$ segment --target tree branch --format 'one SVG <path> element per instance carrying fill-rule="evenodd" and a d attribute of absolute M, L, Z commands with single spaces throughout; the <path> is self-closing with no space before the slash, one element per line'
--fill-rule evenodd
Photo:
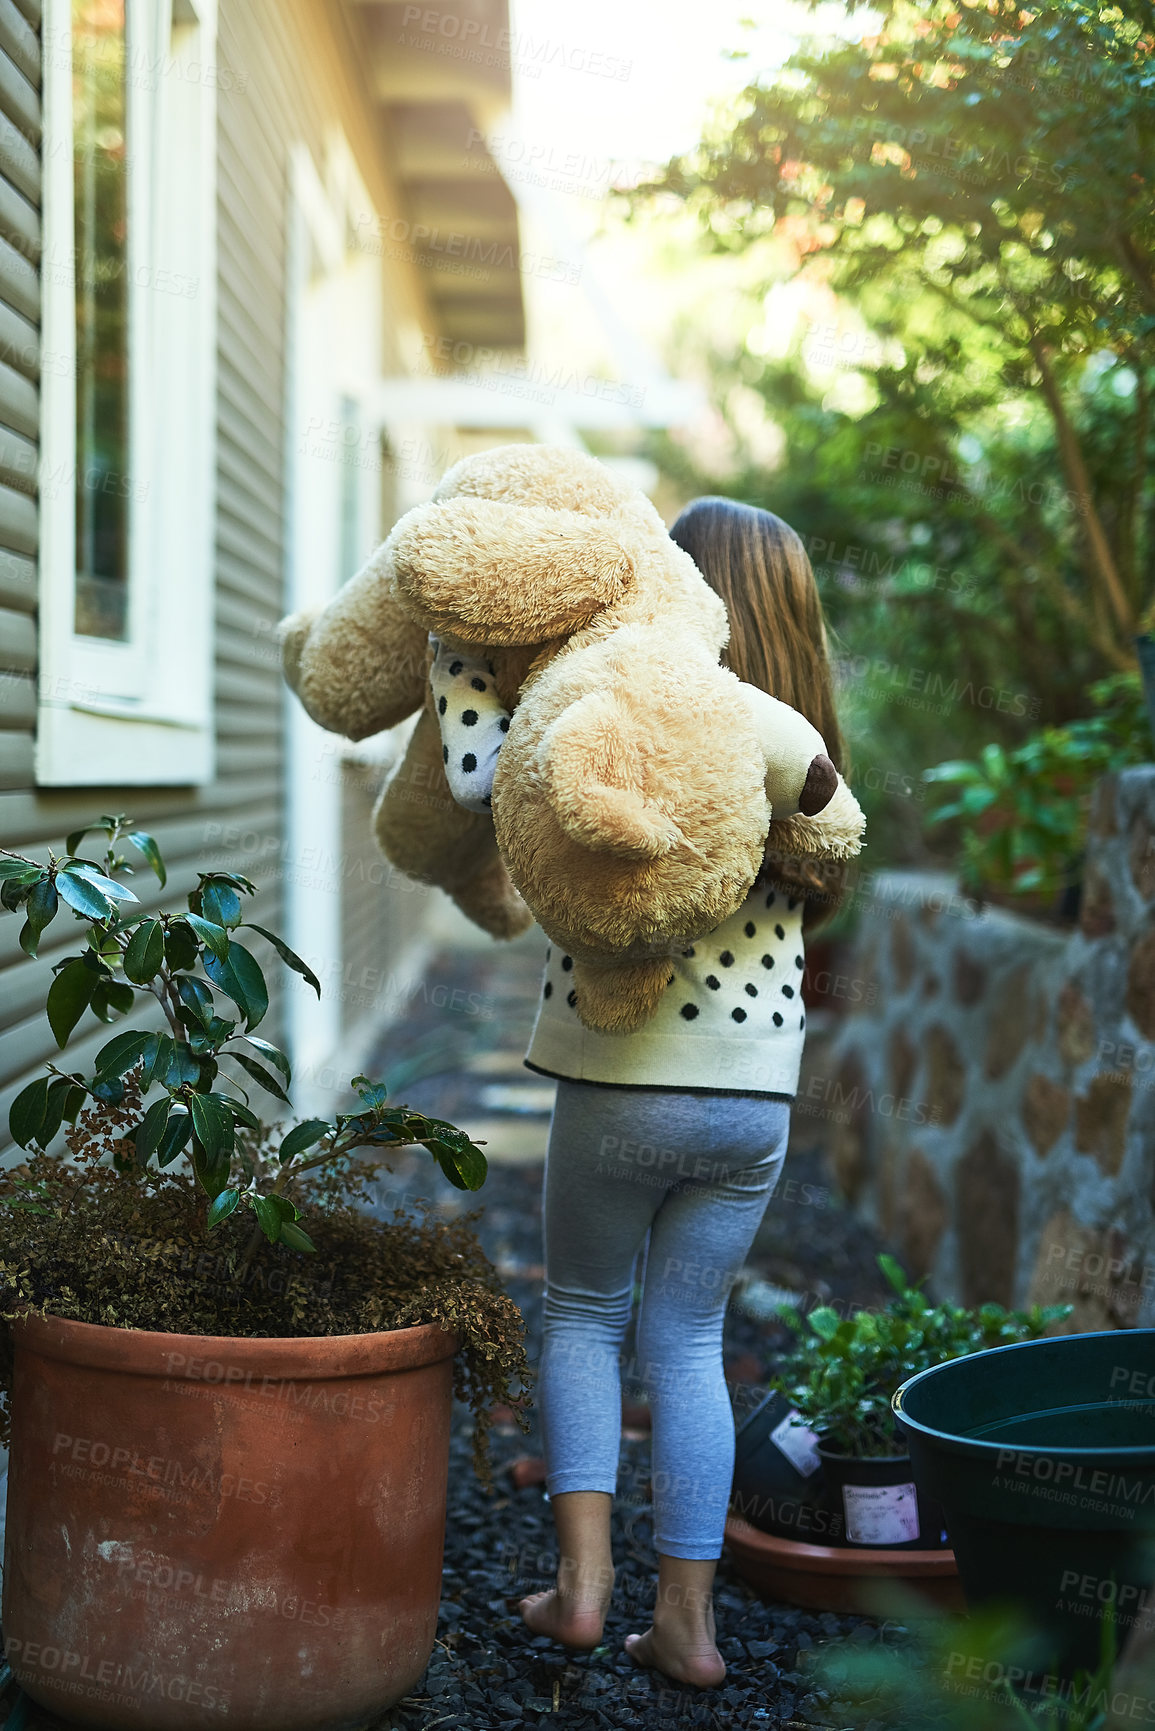
<path fill-rule="evenodd" d="M 1129 536 L 1132 574 L 1132 592 L 1136 610 L 1141 611 L 1144 604 L 1142 589 L 1144 566 L 1147 493 L 1148 451 L 1150 428 L 1150 393 L 1141 358 L 1137 353 L 1129 357 L 1136 374 L 1136 417 L 1133 450 L 1131 516 Z"/>
<path fill-rule="evenodd" d="M 1083 454 L 1053 373 L 1050 348 L 1033 332 L 1029 338 L 1031 351 L 1039 368 L 1043 392 L 1056 428 L 1061 459 L 1086 535 L 1091 555 L 1091 569 L 1096 587 L 1105 597 L 1120 629 L 1128 639 L 1134 631 L 1134 617 L 1095 503 Z"/>
<path fill-rule="evenodd" d="M 1130 233 L 1118 232 L 1113 236 L 1118 251 L 1149 309 L 1155 312 L 1155 278 L 1148 262 L 1143 256 Z"/>
<path fill-rule="evenodd" d="M 1121 671 L 1130 670 L 1132 660 L 1100 626 L 1065 585 L 1056 569 L 1047 560 L 1035 561 L 1013 536 L 980 504 L 976 495 L 969 493 L 974 502 L 976 520 L 1019 567 L 1032 563 L 1039 572 L 1039 583 L 1059 610 L 1080 633 L 1089 638 L 1111 666 Z"/>

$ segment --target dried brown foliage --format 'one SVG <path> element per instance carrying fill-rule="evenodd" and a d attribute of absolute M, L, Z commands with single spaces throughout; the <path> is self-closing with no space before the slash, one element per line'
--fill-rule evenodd
<path fill-rule="evenodd" d="M 22 1305 L 48 1314 L 115 1327 L 232 1337 L 311 1337 L 381 1331 L 433 1322 L 455 1333 L 463 1344 L 453 1360 L 454 1392 L 474 1413 L 474 1465 L 484 1484 L 493 1484 L 487 1445 L 494 1403 L 512 1406 L 523 1429 L 531 1377 L 524 1349 L 525 1323 L 471 1229 L 482 1210 L 440 1221 L 426 1203 L 417 1215 L 378 1221 L 355 1204 L 362 1187 L 359 1172 L 329 1173 L 309 1189 L 315 1256 L 254 1238 L 251 1213 L 238 1211 L 205 1237 L 204 1198 L 185 1169 L 123 1173 L 98 1160 L 118 1145 L 119 1120 L 106 1108 L 82 1113 L 67 1140 L 74 1165 L 52 1155 L 34 1154 L 21 1166 L 0 1174 L 0 1404 L 0 1441 L 8 1442 L 11 1346 L 7 1323 Z"/>

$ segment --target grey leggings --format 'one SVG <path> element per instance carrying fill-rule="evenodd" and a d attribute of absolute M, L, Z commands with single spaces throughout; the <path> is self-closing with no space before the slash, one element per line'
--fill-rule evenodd
<path fill-rule="evenodd" d="M 783 1164 L 789 1127 L 789 1105 L 757 1096 L 617 1088 L 560 1080 L 550 1132 L 544 1190 L 545 1309 L 538 1397 L 550 1494 L 579 1490 L 615 1492 L 619 1459 L 621 1394 L 620 1351 L 630 1314 L 634 1259 L 650 1232 L 637 1334 L 639 1378 L 652 1406 L 654 1543 L 658 1553 L 689 1559 L 719 1558 L 733 1469 L 735 1429 L 722 1366 L 722 1330 L 728 1294 L 747 1254 Z"/>

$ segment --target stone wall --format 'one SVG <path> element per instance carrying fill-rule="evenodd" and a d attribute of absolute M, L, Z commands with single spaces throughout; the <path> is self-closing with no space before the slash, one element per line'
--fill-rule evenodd
<path fill-rule="evenodd" d="M 822 1073 L 805 1075 L 797 1109 L 825 1119 L 839 1188 L 885 1232 L 915 1276 L 928 1275 L 933 1292 L 964 1302 L 1073 1302 L 1072 1329 L 1155 1324 L 1155 767 L 1144 766 L 1104 779 L 1094 792 L 1079 926 L 1059 928 L 962 897 L 953 880 L 912 872 L 878 873 L 863 892 L 863 915 L 848 963 L 847 1007 Z"/>

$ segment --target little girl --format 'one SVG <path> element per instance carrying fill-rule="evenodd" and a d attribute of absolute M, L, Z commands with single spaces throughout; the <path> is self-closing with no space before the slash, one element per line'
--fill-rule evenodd
<path fill-rule="evenodd" d="M 520 1602 L 526 1625 L 577 1649 L 597 1646 L 612 1596 L 611 1507 L 618 1471 L 621 1404 L 620 1350 L 629 1319 L 635 1258 L 649 1236 L 637 1336 L 639 1376 L 651 1406 L 653 1526 L 660 1571 L 652 1627 L 625 1640 L 633 1660 L 693 1686 L 718 1686 L 727 1670 L 715 1643 L 712 1584 L 721 1549 L 734 1461 L 734 1425 L 721 1362 L 724 1310 L 782 1168 L 803 1046 L 803 903 L 823 886 L 818 873 L 768 855 L 746 902 L 721 926 L 671 960 L 675 976 L 650 1024 L 627 1036 L 588 1030 L 577 1017 L 569 956 L 548 950 L 540 1004 L 526 1060 L 527 1067 L 558 1079 L 544 1181 L 545 1310 L 538 1392 L 549 1492 L 560 1546 L 557 1586 Z M 723 661 L 740 679 L 793 706 L 818 728 L 836 768 L 845 768 L 817 585 L 800 539 L 770 512 L 707 496 L 687 507 L 670 532 L 726 604 L 732 630 Z M 446 773 L 454 796 L 473 810 L 487 810 L 496 758 L 509 723 L 488 666 L 437 644 L 431 677 L 441 723 Z"/>

